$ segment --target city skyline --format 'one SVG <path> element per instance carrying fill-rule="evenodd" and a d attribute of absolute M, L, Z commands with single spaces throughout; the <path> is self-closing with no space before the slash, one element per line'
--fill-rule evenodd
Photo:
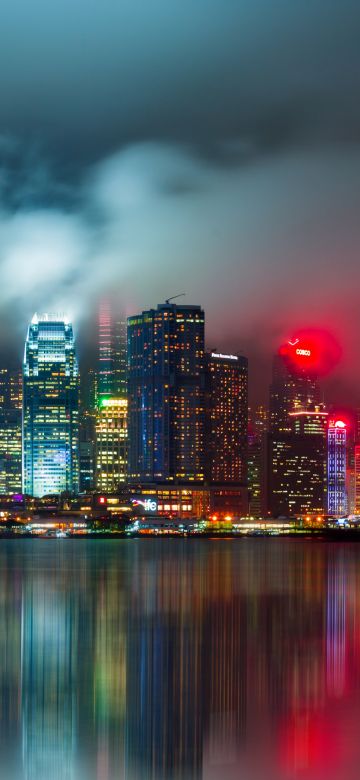
<path fill-rule="evenodd" d="M 292 517 L 351 514 L 358 505 L 358 480 L 359 408 L 351 410 L 353 419 L 326 399 L 320 382 L 341 359 L 341 348 L 326 331 L 302 329 L 278 347 L 273 363 L 267 406 L 248 406 L 249 367 L 247 357 L 206 349 L 206 312 L 201 306 L 170 300 L 128 318 L 125 338 L 125 323 L 110 300 L 101 300 L 97 318 L 97 360 L 90 372 L 79 373 L 72 325 L 64 314 L 34 314 L 28 329 L 23 366 L 23 393 L 18 374 L 2 368 L 0 376 L 0 475 L 3 494 L 19 493 L 21 448 L 19 405 L 23 404 L 23 493 L 37 497 L 49 494 L 101 493 L 134 496 L 135 504 L 156 508 L 176 520 L 176 513 L 196 512 L 198 517 L 239 517 L 251 514 Z"/>

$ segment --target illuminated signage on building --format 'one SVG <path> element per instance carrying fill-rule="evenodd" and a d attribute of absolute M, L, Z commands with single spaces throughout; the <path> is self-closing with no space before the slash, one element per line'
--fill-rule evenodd
<path fill-rule="evenodd" d="M 234 360 L 238 360 L 238 356 L 230 354 L 217 353 L 213 352 L 211 353 L 211 357 L 223 359 Z"/>
<path fill-rule="evenodd" d="M 136 499 L 131 499 L 132 502 L 134 506 L 142 506 L 146 512 L 156 512 L 157 510 L 157 504 L 156 500 L 148 498 L 144 500 Z"/>
<path fill-rule="evenodd" d="M 300 348 L 296 349 L 296 355 L 307 356 L 311 356 L 311 351 L 308 349 L 301 349 Z"/>
<path fill-rule="evenodd" d="M 107 399 L 101 399 L 101 403 L 100 401 L 102 407 L 116 407 L 114 406 L 122 407 L 127 405 L 127 400 L 125 399 L 120 399 L 111 398 Z"/>

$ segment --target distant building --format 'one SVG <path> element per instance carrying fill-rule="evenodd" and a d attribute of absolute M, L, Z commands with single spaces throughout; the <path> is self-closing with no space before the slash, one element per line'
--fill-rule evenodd
<path fill-rule="evenodd" d="M 205 432 L 204 445 L 205 483 L 209 487 L 210 513 L 218 517 L 247 515 L 248 511 L 247 459 L 248 391 L 248 359 L 242 356 L 213 352 L 205 355 Z"/>
<path fill-rule="evenodd" d="M 125 319 L 119 318 L 115 318 L 113 326 L 113 370 L 114 374 L 113 381 L 113 395 L 116 397 L 125 398 L 127 395 L 127 324 Z"/>
<path fill-rule="evenodd" d="M 354 465 L 355 475 L 355 512 L 360 514 L 360 444 L 355 444 L 355 461 Z"/>
<path fill-rule="evenodd" d="M 347 425 L 342 419 L 332 418 L 329 422 L 327 435 L 328 447 L 328 513 L 332 516 L 341 516 L 347 513 L 346 471 L 347 441 Z"/>
<path fill-rule="evenodd" d="M 320 390 L 314 368 L 309 368 L 306 361 L 311 358 L 310 354 L 297 356 L 296 352 L 310 352 L 298 346 L 298 342 L 290 342 L 282 346 L 273 359 L 272 380 L 270 387 L 269 412 L 269 429 L 271 433 L 290 433 L 292 429 L 289 413 L 299 409 L 305 410 L 320 403 Z"/>
<path fill-rule="evenodd" d="M 294 338 L 281 346 L 273 361 L 272 381 L 270 386 L 267 473 L 268 512 L 275 516 L 282 515 L 322 514 L 326 508 L 326 438 L 324 422 L 327 418 L 326 412 L 320 402 L 320 391 L 317 375 L 320 359 L 317 346 L 313 348 L 312 344 L 300 338 Z"/>
<path fill-rule="evenodd" d="M 248 475 L 249 497 L 249 512 L 251 516 L 260 517 L 266 514 L 266 438 L 268 426 L 268 415 L 267 410 L 264 406 L 260 405 L 253 410 L 249 409 L 248 446 Z"/>
<path fill-rule="evenodd" d="M 98 361 L 97 384 L 97 400 L 106 397 L 126 397 L 127 389 L 127 331 L 126 322 L 123 318 L 114 316 L 113 306 L 110 300 L 103 300 L 100 304 L 98 318 Z"/>
<path fill-rule="evenodd" d="M 205 473 L 206 481 L 210 484 L 238 484 L 247 485 L 247 438 L 248 416 L 248 361 L 245 357 L 212 352 L 206 355 L 206 431 L 205 438 L 206 462 Z"/>
<path fill-rule="evenodd" d="M 95 490 L 96 484 L 96 470 L 95 466 L 96 448 L 96 412 L 82 408 L 81 412 L 79 430 L 79 488 L 81 493 L 86 493 Z"/>
<path fill-rule="evenodd" d="M 64 318 L 58 315 L 45 314 L 40 316 L 35 314 L 29 327 L 26 341 L 23 368 L 23 492 L 35 496 L 40 496 L 65 492 L 76 493 L 79 488 L 79 459 L 78 455 L 79 443 L 79 393 L 78 370 L 72 325 Z"/>
<path fill-rule="evenodd" d="M 326 510 L 326 431 L 327 413 L 323 407 L 319 406 L 312 409 L 298 410 L 289 414 L 290 432 L 270 433 L 268 437 L 268 461 L 271 465 L 268 476 L 268 510 L 275 517 L 282 515 L 287 516 L 302 515 L 323 515 Z"/>
<path fill-rule="evenodd" d="M 100 303 L 98 318 L 98 336 L 99 340 L 98 345 L 99 350 L 98 357 L 98 379 L 97 386 L 98 398 L 105 397 L 112 394 L 113 390 L 113 347 L 112 318 L 111 309 L 109 301 L 105 300 Z"/>
<path fill-rule="evenodd" d="M 99 492 L 115 492 L 126 483 L 127 475 L 127 400 L 116 398 L 104 398 L 99 401 L 99 406 L 96 418 L 96 487 Z"/>
<path fill-rule="evenodd" d="M 128 477 L 130 482 L 163 484 L 200 483 L 204 478 L 204 313 L 200 306 L 177 305 L 169 302 L 128 319 L 129 463 Z"/>
<path fill-rule="evenodd" d="M 22 488 L 22 384 L 21 372 L 2 368 L 0 372 L 0 494 L 19 493 Z"/>

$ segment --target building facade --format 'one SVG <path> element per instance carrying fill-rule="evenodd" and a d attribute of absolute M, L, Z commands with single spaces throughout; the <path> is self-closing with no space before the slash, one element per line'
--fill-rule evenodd
<path fill-rule="evenodd" d="M 327 461 L 328 465 L 328 514 L 335 517 L 347 514 L 346 468 L 347 456 L 347 425 L 343 420 L 332 418 L 329 422 L 327 435 L 328 449 Z"/>
<path fill-rule="evenodd" d="M 248 417 L 248 359 L 242 356 L 212 352 L 206 355 L 206 428 L 205 432 L 206 450 L 205 473 L 206 481 L 211 484 L 247 484 L 247 439 Z"/>
<path fill-rule="evenodd" d="M 127 332 L 126 321 L 122 318 L 114 315 L 113 306 L 110 300 L 106 299 L 100 303 L 98 317 L 98 361 L 97 384 L 97 400 L 106 397 L 114 397 L 125 398 L 127 391 Z"/>
<path fill-rule="evenodd" d="M 22 488 L 22 383 L 21 372 L 10 370 L 4 367 L 0 372 L 0 494 L 20 493 Z"/>
<path fill-rule="evenodd" d="M 268 461 L 271 465 L 268 476 L 268 509 L 272 516 L 293 516 L 316 515 L 323 516 L 326 510 L 326 435 L 327 413 L 324 407 L 320 406 L 313 409 L 299 410 L 289 413 L 290 432 L 270 433 L 268 437 Z"/>
<path fill-rule="evenodd" d="M 127 400 L 118 398 L 104 398 L 99 401 L 99 406 L 96 418 L 96 489 L 101 492 L 115 492 L 124 485 L 127 479 Z"/>
<path fill-rule="evenodd" d="M 58 315 L 45 314 L 40 316 L 34 315 L 27 334 L 23 366 L 23 492 L 38 497 L 49 494 L 59 494 L 64 492 L 77 493 L 79 488 L 79 392 L 78 369 L 72 325 L 63 317 Z"/>
<path fill-rule="evenodd" d="M 248 445 L 248 475 L 249 497 L 249 512 L 251 516 L 258 517 L 263 517 L 266 513 L 266 439 L 268 427 L 268 414 L 267 410 L 264 406 L 260 405 L 253 410 L 249 408 Z"/>
<path fill-rule="evenodd" d="M 204 478 L 204 434 L 205 406 L 204 369 L 204 313 L 200 306 L 182 306 L 167 302 L 128 319 L 128 416 L 129 442 L 128 475 L 131 483 L 187 483 L 202 482 Z"/>
<path fill-rule="evenodd" d="M 297 409 L 305 410 L 320 404 L 320 390 L 314 366 L 308 366 L 306 361 L 311 359 L 311 355 L 297 355 L 297 352 L 309 352 L 309 350 L 303 349 L 291 341 L 279 348 L 278 353 L 274 356 L 272 370 L 272 379 L 270 387 L 269 408 L 269 429 L 271 433 L 290 433 L 293 429 L 288 415 Z"/>

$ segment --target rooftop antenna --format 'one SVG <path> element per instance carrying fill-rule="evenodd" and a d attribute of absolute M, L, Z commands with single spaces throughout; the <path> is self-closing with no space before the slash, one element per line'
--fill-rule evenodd
<path fill-rule="evenodd" d="M 165 303 L 168 304 L 170 303 L 170 301 L 177 299 L 177 298 L 186 296 L 186 293 L 182 293 L 171 297 L 165 300 Z"/>

